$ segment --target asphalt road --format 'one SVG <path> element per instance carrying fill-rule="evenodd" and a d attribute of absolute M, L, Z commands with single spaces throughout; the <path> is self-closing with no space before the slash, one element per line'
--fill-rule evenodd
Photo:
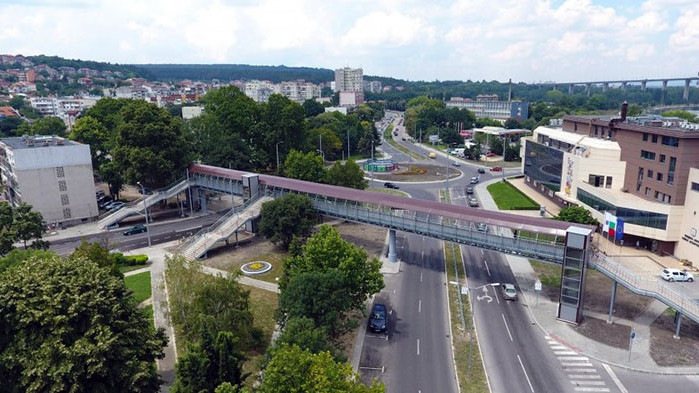
<path fill-rule="evenodd" d="M 123 232 L 131 226 L 123 226 L 125 227 L 90 235 L 57 240 L 53 241 L 50 237 L 46 239 L 50 242 L 50 249 L 61 255 L 66 255 L 71 253 L 84 240 L 90 242 L 96 242 L 105 245 L 110 249 L 118 249 L 124 251 L 148 246 L 147 233 L 142 233 L 128 236 L 124 236 Z M 222 216 L 226 212 L 222 212 L 204 216 L 196 217 L 189 219 L 150 224 L 151 241 L 153 245 L 179 239 L 188 236 L 197 232 L 204 226 L 211 225 Z"/>

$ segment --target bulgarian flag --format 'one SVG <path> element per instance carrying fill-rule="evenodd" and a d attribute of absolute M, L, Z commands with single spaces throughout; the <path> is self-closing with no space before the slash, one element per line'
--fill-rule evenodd
<path fill-rule="evenodd" d="M 608 232 L 610 237 L 614 238 L 615 237 L 617 222 L 617 217 L 611 214 L 612 213 L 605 212 L 605 220 L 603 230 L 604 232 Z"/>

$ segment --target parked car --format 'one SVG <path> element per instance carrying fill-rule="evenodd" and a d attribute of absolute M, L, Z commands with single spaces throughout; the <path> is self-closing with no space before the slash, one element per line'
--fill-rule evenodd
<path fill-rule="evenodd" d="M 485 172 L 486 171 L 482 168 L 478 168 L 478 170 L 477 170 L 479 174 L 484 174 Z"/>
<path fill-rule="evenodd" d="M 479 207 L 479 205 L 477 199 L 473 198 L 470 198 L 468 203 L 470 207 Z"/>
<path fill-rule="evenodd" d="M 457 161 L 452 161 L 452 165 L 456 167 L 460 167 L 460 163 Z"/>
<path fill-rule="evenodd" d="M 487 153 L 486 156 L 487 157 L 489 157 L 487 158 L 498 156 L 494 153 L 490 152 L 491 153 Z"/>
<path fill-rule="evenodd" d="M 502 167 L 496 166 L 494 168 L 493 166 L 490 170 L 494 172 L 499 172 L 503 170 Z"/>
<path fill-rule="evenodd" d="M 662 271 L 661 276 L 664 280 L 672 282 L 677 281 L 686 281 L 691 282 L 695 280 L 692 274 L 678 269 L 671 268 L 667 268 Z"/>
<path fill-rule="evenodd" d="M 478 231 L 483 232 L 487 232 L 488 228 L 486 224 L 483 223 L 479 223 L 477 227 Z"/>
<path fill-rule="evenodd" d="M 150 195 L 154 192 L 151 189 L 144 187 L 140 188 L 139 188 L 138 192 L 141 194 L 146 195 Z"/>
<path fill-rule="evenodd" d="M 432 159 L 436 159 L 436 153 L 432 152 L 431 151 L 428 155 L 429 158 Z"/>
<path fill-rule="evenodd" d="M 472 195 L 474 192 L 474 190 L 472 186 L 468 186 L 466 189 L 466 194 L 468 195 Z"/>
<path fill-rule="evenodd" d="M 99 207 L 104 208 L 104 206 L 112 202 L 113 202 L 113 198 L 110 196 L 105 196 L 98 198 L 97 201 Z"/>
<path fill-rule="evenodd" d="M 503 284 L 501 285 L 503 297 L 506 300 L 517 300 L 517 295 L 515 287 L 513 284 Z"/>
<path fill-rule="evenodd" d="M 98 198 L 98 199 L 104 196 L 105 196 L 104 192 L 103 190 L 99 190 L 97 191 L 96 192 L 96 198 Z"/>
<path fill-rule="evenodd" d="M 372 331 L 377 332 L 386 332 L 387 328 L 387 315 L 386 306 L 383 304 L 375 304 L 372 309 L 369 320 L 369 327 Z"/>
<path fill-rule="evenodd" d="M 103 203 L 101 207 L 106 210 L 109 210 L 113 204 L 117 202 L 113 200 L 108 202 Z"/>
<path fill-rule="evenodd" d="M 147 227 L 141 223 L 130 228 L 123 232 L 123 236 L 128 236 L 136 234 L 143 233 L 147 231 Z"/>
<path fill-rule="evenodd" d="M 399 186 L 389 182 L 385 182 L 387 183 L 384 183 L 384 187 L 390 189 L 399 189 Z"/>
<path fill-rule="evenodd" d="M 109 211 L 115 211 L 120 209 L 124 207 L 125 205 L 125 203 L 118 201 L 117 201 L 108 205 L 108 207 L 104 207 Z"/>
<path fill-rule="evenodd" d="M 470 184 L 477 184 L 479 181 L 479 177 L 472 177 L 470 180 Z"/>

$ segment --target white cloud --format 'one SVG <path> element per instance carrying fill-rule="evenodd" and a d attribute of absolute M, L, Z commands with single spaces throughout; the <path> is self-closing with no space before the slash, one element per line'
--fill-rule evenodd
<path fill-rule="evenodd" d="M 668 16 L 662 16 L 659 12 L 651 11 L 652 12 L 647 12 L 632 20 L 628 24 L 629 27 L 636 30 L 635 34 L 644 34 L 661 32 L 667 29 L 668 25 L 666 20 Z"/>
<path fill-rule="evenodd" d="M 342 38 L 342 44 L 354 47 L 367 47 L 387 45 L 390 46 L 400 46 L 407 45 L 422 40 L 428 40 L 434 37 L 434 29 L 426 25 L 424 21 L 419 18 L 410 16 L 396 12 L 388 13 L 381 11 L 368 14 L 358 18 L 352 27 Z"/>
<path fill-rule="evenodd" d="M 511 44 L 507 46 L 502 50 L 492 55 L 491 57 L 496 60 L 501 61 L 511 61 L 520 59 L 525 58 L 532 54 L 534 47 L 534 43 L 530 41 L 522 41 Z"/>
<path fill-rule="evenodd" d="M 669 47 L 680 52 L 693 51 L 699 51 L 699 5 L 695 5 L 694 8 L 685 10 L 681 16 L 677 20 L 675 27 L 675 31 L 671 36 L 669 40 Z"/>
<path fill-rule="evenodd" d="M 647 59 L 654 55 L 655 55 L 655 49 L 654 45 L 650 44 L 637 44 L 631 46 L 627 48 L 626 53 L 626 58 L 630 61 L 636 61 L 642 59 Z"/>

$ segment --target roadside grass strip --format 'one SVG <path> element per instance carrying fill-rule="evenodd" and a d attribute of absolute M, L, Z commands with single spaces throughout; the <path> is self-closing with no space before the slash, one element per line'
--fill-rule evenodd
<path fill-rule="evenodd" d="M 487 189 L 493 198 L 499 210 L 538 210 L 541 206 L 509 183 L 505 182 L 497 182 L 487 186 Z"/>
<path fill-rule="evenodd" d="M 151 297 L 152 293 L 151 284 L 151 276 L 150 272 L 146 272 L 128 276 L 123 278 L 126 285 L 133 293 L 132 295 L 136 302 L 138 304 Z"/>

